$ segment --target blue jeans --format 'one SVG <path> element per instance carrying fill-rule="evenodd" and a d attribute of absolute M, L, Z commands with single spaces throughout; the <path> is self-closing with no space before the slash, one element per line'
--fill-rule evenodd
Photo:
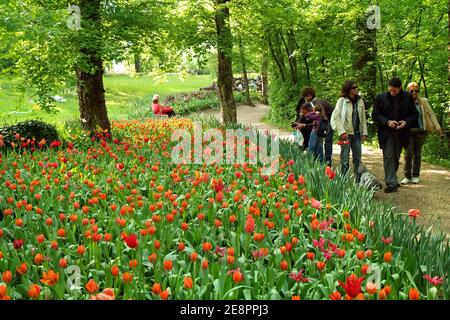
<path fill-rule="evenodd" d="M 362 151 L 361 138 L 360 134 L 355 134 L 353 135 L 349 135 L 349 144 L 342 144 L 341 147 L 340 159 L 341 163 L 341 170 L 342 174 L 346 174 L 349 170 L 350 165 L 349 164 L 350 148 L 352 152 L 353 163 L 355 176 L 355 177 L 358 184 L 360 179 L 360 175 L 358 172 L 358 168 L 361 162 Z"/>
<path fill-rule="evenodd" d="M 323 163 L 324 161 L 323 139 L 323 137 L 318 137 L 317 135 L 317 131 L 312 131 L 310 137 L 308 147 L 308 152 L 312 153 L 316 159 Z"/>

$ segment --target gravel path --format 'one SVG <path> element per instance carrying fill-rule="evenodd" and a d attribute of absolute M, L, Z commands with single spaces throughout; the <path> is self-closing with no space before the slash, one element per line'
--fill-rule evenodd
<path fill-rule="evenodd" d="M 376 200 L 390 202 L 402 210 L 402 212 L 408 212 L 410 208 L 421 209 L 421 214 L 417 221 L 422 224 L 427 225 L 433 225 L 433 228 L 442 230 L 450 234 L 450 171 L 444 168 L 428 164 L 423 162 L 421 169 L 420 183 L 401 186 L 398 192 L 386 194 L 381 190 L 374 195 Z M 255 107 L 240 104 L 237 108 L 237 114 L 238 122 L 252 126 L 261 129 L 278 129 L 273 126 L 267 124 L 262 121 L 263 117 L 269 112 L 270 108 L 266 105 L 256 103 Z M 384 175 L 381 149 L 372 149 L 363 145 L 363 160 L 369 171 L 377 177 L 380 181 L 384 181 Z M 339 167 L 339 160 L 340 148 L 337 144 L 333 146 L 333 167 Z M 278 128 L 280 138 L 288 139 L 292 139 L 292 133 Z M 202 113 L 206 115 L 213 115 L 220 119 L 220 111 L 216 110 L 207 110 Z M 402 157 L 398 174 L 399 182 L 403 177 L 403 157 Z"/>

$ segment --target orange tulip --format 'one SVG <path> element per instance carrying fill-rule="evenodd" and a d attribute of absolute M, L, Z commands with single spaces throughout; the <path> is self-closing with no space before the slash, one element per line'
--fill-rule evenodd
<path fill-rule="evenodd" d="M 288 262 L 285 260 L 283 260 L 280 264 L 281 271 L 282 270 L 284 271 L 288 269 Z"/>
<path fill-rule="evenodd" d="M 53 270 L 49 270 L 48 272 L 43 272 L 43 276 L 41 280 L 41 282 L 48 285 L 49 286 L 53 286 L 58 282 L 59 278 L 59 273 L 55 273 Z"/>
<path fill-rule="evenodd" d="M 384 260 L 386 263 L 390 263 L 392 259 L 392 253 L 390 252 L 386 252 L 384 255 Z"/>
<path fill-rule="evenodd" d="M 193 285 L 193 279 L 190 277 L 185 277 L 184 280 L 184 288 L 187 289 L 192 289 Z"/>
<path fill-rule="evenodd" d="M 41 289 L 41 287 L 35 284 L 34 284 L 30 286 L 28 292 L 28 296 L 31 298 L 35 298 L 39 297 Z"/>
<path fill-rule="evenodd" d="M 133 279 L 133 275 L 131 273 L 127 272 L 125 272 L 124 274 L 123 272 L 122 278 L 124 283 L 131 283 Z"/>
<path fill-rule="evenodd" d="M 377 288 L 375 284 L 372 282 L 368 282 L 366 285 L 366 292 L 370 294 L 375 294 L 377 292 Z"/>
<path fill-rule="evenodd" d="M 113 265 L 111 268 L 111 273 L 113 277 L 114 275 L 114 277 L 118 275 L 120 270 L 119 271 L 119 267 L 117 265 Z"/>
<path fill-rule="evenodd" d="M 12 280 L 12 275 L 11 271 L 8 270 L 2 273 L 2 281 L 6 283 L 10 283 Z"/>
<path fill-rule="evenodd" d="M 420 293 L 417 289 L 413 288 L 412 287 L 409 291 L 409 300 L 420 300 Z"/>
<path fill-rule="evenodd" d="M 164 263 L 164 269 L 165 271 L 169 271 L 172 270 L 173 264 L 172 260 L 165 260 Z"/>
<path fill-rule="evenodd" d="M 96 280 L 90 279 L 86 285 L 87 286 L 85 286 L 88 292 L 92 294 L 93 293 L 97 292 L 99 289 L 99 288 L 96 282 L 94 281 Z"/>
<path fill-rule="evenodd" d="M 5 296 L 6 296 L 7 291 L 7 287 L 4 285 L 0 285 L 0 299 L 4 297 Z"/>
<path fill-rule="evenodd" d="M 318 271 L 322 271 L 326 266 L 325 262 L 323 262 L 319 261 L 321 262 L 317 262 L 316 267 L 320 270 Z"/>
<path fill-rule="evenodd" d="M 209 264 L 207 259 L 203 259 L 201 265 L 202 269 L 206 270 L 207 269 L 208 269 Z"/>
<path fill-rule="evenodd" d="M 168 289 L 166 289 L 160 293 L 160 296 L 162 300 L 167 300 L 169 296 L 169 292 Z"/>
<path fill-rule="evenodd" d="M 154 294 L 158 294 L 158 295 L 162 292 L 161 285 L 158 283 L 154 283 L 152 287 L 152 291 Z"/>
<path fill-rule="evenodd" d="M 336 291 L 334 292 L 329 296 L 331 300 L 341 300 L 342 298 L 342 296 L 340 292 Z"/>
<path fill-rule="evenodd" d="M 240 271 L 236 271 L 234 272 L 232 277 L 234 282 L 237 284 L 243 281 L 243 276 L 241 272 Z"/>

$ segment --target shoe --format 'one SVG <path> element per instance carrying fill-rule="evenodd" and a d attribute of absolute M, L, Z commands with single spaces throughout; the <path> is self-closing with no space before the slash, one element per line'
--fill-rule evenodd
<path fill-rule="evenodd" d="M 390 193 L 399 191 L 396 189 L 398 188 L 390 187 L 386 187 L 384 190 L 385 193 Z"/>
<path fill-rule="evenodd" d="M 413 184 L 418 184 L 419 182 L 419 177 L 413 177 L 411 181 L 412 181 Z"/>
<path fill-rule="evenodd" d="M 401 184 L 405 185 L 411 183 L 411 180 L 405 177 L 401 182 Z"/>

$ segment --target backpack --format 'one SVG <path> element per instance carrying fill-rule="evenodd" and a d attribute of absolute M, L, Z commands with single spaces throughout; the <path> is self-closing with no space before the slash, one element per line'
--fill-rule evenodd
<path fill-rule="evenodd" d="M 320 121 L 319 126 L 317 132 L 317 136 L 320 137 L 326 137 L 328 132 L 329 123 L 328 119 L 324 118 L 323 117 Z"/>

